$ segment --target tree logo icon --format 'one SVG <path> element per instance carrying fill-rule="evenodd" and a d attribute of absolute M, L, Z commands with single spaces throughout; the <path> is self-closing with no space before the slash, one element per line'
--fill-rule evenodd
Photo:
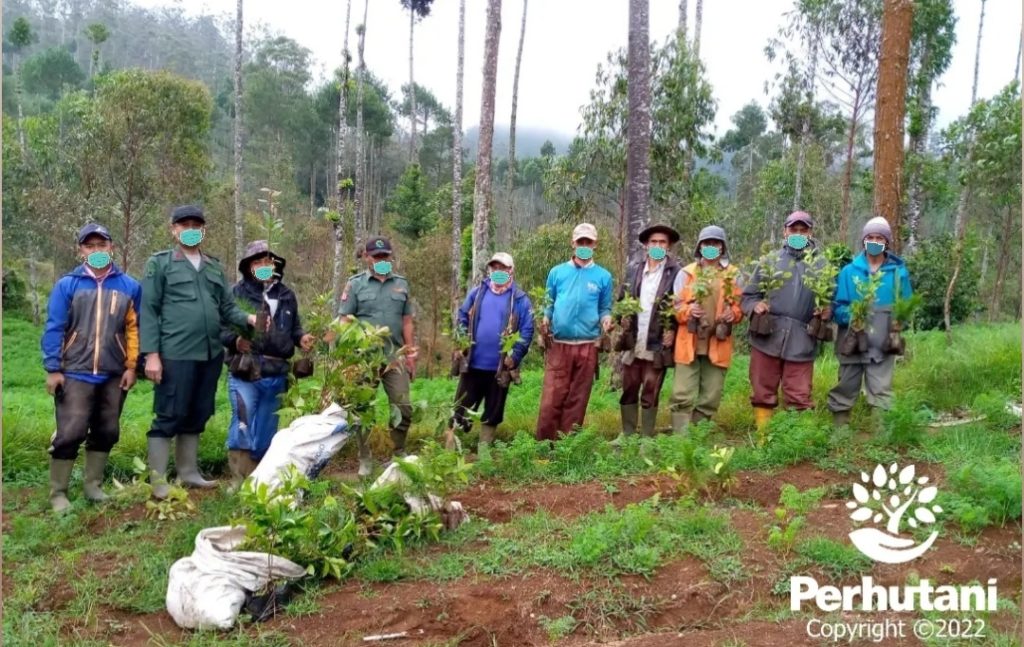
<path fill-rule="evenodd" d="M 854 483 L 852 488 L 855 501 L 848 502 L 847 507 L 852 511 L 850 516 L 854 521 L 878 524 L 887 519 L 884 530 L 871 526 L 858 528 L 849 533 L 850 540 L 865 555 L 875 561 L 893 564 L 903 563 L 917 558 L 929 549 L 939 534 L 934 530 L 924 542 L 917 544 L 914 540 L 899 536 L 903 520 L 912 529 L 922 528 L 937 521 L 935 515 L 943 511 L 939 505 L 931 505 L 937 496 L 937 487 L 928 484 L 929 479 L 926 475 L 915 479 L 915 465 L 908 465 L 901 470 L 894 462 L 887 471 L 882 465 L 877 465 L 872 475 L 861 472 L 861 483 Z"/>

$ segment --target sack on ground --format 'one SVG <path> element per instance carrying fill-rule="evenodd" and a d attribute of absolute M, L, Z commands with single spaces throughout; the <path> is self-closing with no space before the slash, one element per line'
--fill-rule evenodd
<path fill-rule="evenodd" d="M 265 483 L 271 492 L 281 484 L 281 476 L 291 464 L 310 479 L 315 478 L 331 459 L 346 443 L 354 430 L 349 426 L 347 413 L 338 404 L 332 404 L 321 413 L 297 418 L 286 428 L 276 433 L 267 452 L 251 475 L 254 486 Z"/>

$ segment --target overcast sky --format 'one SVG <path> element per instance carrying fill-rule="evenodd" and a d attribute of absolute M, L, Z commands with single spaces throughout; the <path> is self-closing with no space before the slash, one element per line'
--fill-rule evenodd
<path fill-rule="evenodd" d="M 605 60 L 607 52 L 627 45 L 628 0 L 534 0 L 529 4 L 519 92 L 517 124 L 574 134 L 579 121 L 579 107 L 588 102 L 597 64 Z M 701 54 L 718 103 L 716 125 L 719 136 L 730 126 L 729 117 L 751 99 L 768 106 L 764 88 L 781 66 L 766 62 L 762 48 L 775 36 L 794 0 L 709 0 L 704 3 Z M 312 50 L 320 78 L 340 64 L 346 0 L 245 0 L 246 23 L 262 22 Z M 415 81 L 431 90 L 447 106 L 454 107 L 458 24 L 458 0 L 435 0 L 431 14 L 416 25 L 415 38 Z M 399 0 L 369 0 L 366 45 L 367 66 L 387 83 L 394 95 L 408 79 L 408 14 L 401 9 Z M 979 97 L 991 96 L 1012 79 L 1020 39 L 1022 6 L 1020 0 L 992 0 L 987 3 L 981 54 Z M 980 0 L 953 0 L 958 19 L 956 43 L 951 64 L 934 95 L 940 127 L 964 113 L 969 105 Z M 464 129 L 479 123 L 486 0 L 466 0 Z M 522 0 L 503 0 L 495 122 L 507 125 L 511 106 L 511 86 L 523 6 Z M 660 44 L 677 27 L 678 0 L 650 0 L 651 39 Z M 234 15 L 235 0 L 180 0 L 187 11 Z M 363 0 L 353 0 L 351 49 L 355 57 L 355 25 L 362 21 Z M 161 0 L 142 0 L 139 4 L 152 7 L 167 4 Z M 696 0 L 689 0 L 691 36 Z"/>

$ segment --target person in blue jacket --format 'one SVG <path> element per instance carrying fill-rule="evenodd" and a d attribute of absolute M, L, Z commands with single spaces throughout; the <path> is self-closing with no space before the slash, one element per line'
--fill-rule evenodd
<path fill-rule="evenodd" d="M 547 278 L 546 291 L 548 301 L 541 327 L 542 334 L 553 338 L 545 353 L 545 376 L 536 432 L 537 440 L 557 440 L 559 432 L 571 433 L 575 426 L 583 424 L 598 363 L 598 346 L 602 330 L 608 332 L 612 326 L 611 312 L 613 298 L 612 275 L 592 260 L 597 243 L 597 230 L 593 224 L 582 223 L 573 230 L 572 239 L 574 254 L 570 260 L 551 269 Z"/>
<path fill-rule="evenodd" d="M 465 432 L 473 425 L 466 416 L 466 408 L 475 410 L 482 402 L 484 406 L 481 418 L 478 455 L 485 456 L 494 439 L 497 427 L 502 422 L 509 386 L 532 341 L 534 331 L 532 306 L 528 297 L 513 280 L 514 260 L 510 254 L 499 252 L 494 254 L 488 263 L 488 275 L 481 283 L 470 290 L 458 313 L 459 326 L 466 332 L 471 342 L 464 361 L 457 361 L 461 366 L 459 383 L 455 397 L 455 409 L 451 424 Z M 507 354 L 503 352 L 503 337 L 517 334 L 519 339 Z"/>
<path fill-rule="evenodd" d="M 41 342 L 47 392 L 55 398 L 56 429 L 50 443 L 50 502 L 54 512 L 63 513 L 70 505 L 67 493 L 72 470 L 81 445 L 85 444 L 84 496 L 89 500 L 99 502 L 108 498 L 101 488 L 109 452 L 119 439 L 119 422 L 126 395 L 136 382 L 136 365 L 139 349 L 138 315 L 141 303 L 141 285 L 112 262 L 113 242 L 107 227 L 91 222 L 79 231 L 77 239 L 80 257 L 85 261 L 59 280 L 50 294 L 47 319 Z"/>
<path fill-rule="evenodd" d="M 874 217 L 864 225 L 861 238 L 864 250 L 840 271 L 833 306 L 833 316 L 839 327 L 836 344 L 839 367 L 839 382 L 828 394 L 828 408 L 833 414 L 834 426 L 839 427 L 849 424 L 851 411 L 864 385 L 868 403 L 874 412 L 887 409 L 890 405 L 895 357 L 902 349 L 891 348 L 889 343 L 892 320 L 892 308 L 899 290 L 899 298 L 908 300 L 912 295 L 909 273 L 903 260 L 888 250 L 892 244 L 892 231 L 887 221 L 881 217 Z M 881 272 L 880 284 L 875 295 L 871 314 L 865 330 L 867 342 L 866 348 L 845 341 L 847 336 L 857 334 L 851 327 L 851 305 L 861 299 L 856 286 Z"/>

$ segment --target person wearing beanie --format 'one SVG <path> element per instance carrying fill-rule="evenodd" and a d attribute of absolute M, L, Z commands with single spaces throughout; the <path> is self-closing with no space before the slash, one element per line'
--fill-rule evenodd
<path fill-rule="evenodd" d="M 850 412 L 857 400 L 863 386 L 876 428 L 878 424 L 878 411 L 889 409 L 896 349 L 889 348 L 888 340 L 892 321 L 892 307 L 897 297 L 908 300 L 912 295 L 909 273 L 903 260 L 891 252 L 892 232 L 888 223 L 883 217 L 874 217 L 864 225 L 861 236 L 862 251 L 840 271 L 833 306 L 834 318 L 839 327 L 836 343 L 839 372 L 839 383 L 829 392 L 828 403 L 836 428 L 849 425 Z M 865 284 L 872 277 L 880 274 L 880 281 L 865 330 L 859 335 L 867 337 L 866 348 L 845 342 L 847 336 L 858 334 L 851 326 L 851 305 L 861 298 L 857 290 L 858 283 Z"/>
<path fill-rule="evenodd" d="M 220 339 L 225 349 L 225 363 L 228 367 L 228 392 L 232 413 L 227 442 L 229 468 L 232 476 L 232 487 L 237 488 L 252 472 L 266 453 L 277 430 L 279 401 L 288 384 L 289 360 L 294 354 L 297 345 L 307 352 L 312 349 L 315 337 L 304 332 L 301 325 L 297 298 L 294 292 L 282 282 L 286 260 L 273 252 L 266 240 L 258 240 L 248 244 L 243 257 L 238 265 L 241 278 L 232 288 L 233 296 L 267 318 L 267 329 L 259 335 L 240 334 L 239 328 L 223 326 Z M 247 368 L 241 360 L 246 354 L 249 360 Z"/>
<path fill-rule="evenodd" d="M 669 251 L 680 239 L 678 232 L 667 225 L 655 224 L 640 232 L 639 240 L 645 247 L 645 258 L 630 264 L 618 296 L 620 301 L 628 295 L 640 303 L 641 313 L 621 318 L 620 326 L 623 332 L 616 350 L 623 351 L 623 392 L 620 398 L 620 409 L 622 424 L 622 436 L 630 436 L 639 428 L 643 436 L 649 437 L 654 435 L 659 397 L 667 369 L 673 363 L 672 356 L 676 326 L 674 320 L 666 326 L 660 311 L 666 298 L 672 299 L 675 280 L 682 266 Z"/>
<path fill-rule="evenodd" d="M 548 302 L 541 325 L 541 334 L 553 338 L 545 353 L 545 376 L 535 436 L 537 440 L 555 441 L 562 434 L 572 433 L 575 427 L 583 424 L 599 361 L 598 346 L 602 331 L 609 332 L 612 326 L 611 312 L 613 293 L 611 273 L 593 260 L 598 234 L 594 224 L 582 223 L 575 227 L 572 236 L 573 257 L 569 260 L 550 269 L 546 283 L 546 294 Z"/>
<path fill-rule="evenodd" d="M 152 476 L 153 496 L 162 500 L 170 494 L 166 476 L 172 439 L 175 444 L 175 466 L 179 480 L 188 487 L 213 488 L 217 483 L 203 478 L 198 467 L 199 436 L 214 412 L 216 392 L 222 370 L 223 350 L 220 337 L 221 326 L 229 324 L 241 327 L 256 325 L 256 315 L 246 313 L 236 304 L 219 260 L 200 251 L 207 227 L 202 208 L 195 205 L 183 205 L 172 210 L 170 231 L 177 243 L 173 248 L 153 254 L 145 264 L 140 322 L 141 351 L 145 356 L 145 376 L 155 383 L 153 401 L 154 419 L 147 435 L 149 469 Z"/>
<path fill-rule="evenodd" d="M 818 340 L 807 331 L 807 325 L 816 314 L 825 322 L 831 319 L 831 307 L 816 313 L 814 294 L 804 283 L 805 275 L 818 269 L 828 261 L 824 258 L 817 258 L 815 267 L 808 267 L 807 258 L 817 249 L 812 234 L 814 220 L 804 211 L 795 211 L 785 219 L 782 248 L 765 257 L 772 270 L 789 274 L 782 287 L 767 296 L 761 286 L 761 267 L 756 269 L 748 285 L 744 287 L 741 307 L 746 317 L 769 312 L 774 320 L 774 328 L 770 334 L 758 334 L 753 330 L 747 331 L 751 352 L 749 375 L 752 388 L 751 403 L 754 409 L 756 425 L 759 431 L 764 429 L 779 403 L 778 393 L 780 385 L 785 406 L 790 409 L 805 410 L 813 408 L 812 390 L 814 361 L 818 351 Z"/>
<path fill-rule="evenodd" d="M 733 348 L 732 327 L 741 321 L 743 315 L 740 305 L 742 291 L 738 281 L 738 271 L 729 263 L 726 233 L 720 226 L 708 226 L 701 230 L 694 255 L 697 260 L 683 268 L 677 275 L 673 289 L 678 326 L 675 343 L 675 373 L 671 401 L 673 431 L 677 434 L 686 434 L 689 424 L 712 418 L 717 411 L 723 394 L 725 375 L 730 364 Z"/>
<path fill-rule="evenodd" d="M 54 397 L 56 428 L 50 444 L 50 503 L 54 512 L 61 514 L 69 508 L 68 487 L 76 458 L 83 441 L 86 447 L 83 490 L 86 500 L 101 502 L 108 499 L 101 486 L 109 453 L 119 439 L 119 422 L 127 392 L 135 385 L 139 330 L 137 316 L 142 299 L 141 285 L 112 262 L 113 242 L 107 227 L 91 222 L 80 229 L 77 238 L 79 256 L 84 262 L 58 280 L 50 295 L 46 323 L 41 341 L 47 393 Z"/>

